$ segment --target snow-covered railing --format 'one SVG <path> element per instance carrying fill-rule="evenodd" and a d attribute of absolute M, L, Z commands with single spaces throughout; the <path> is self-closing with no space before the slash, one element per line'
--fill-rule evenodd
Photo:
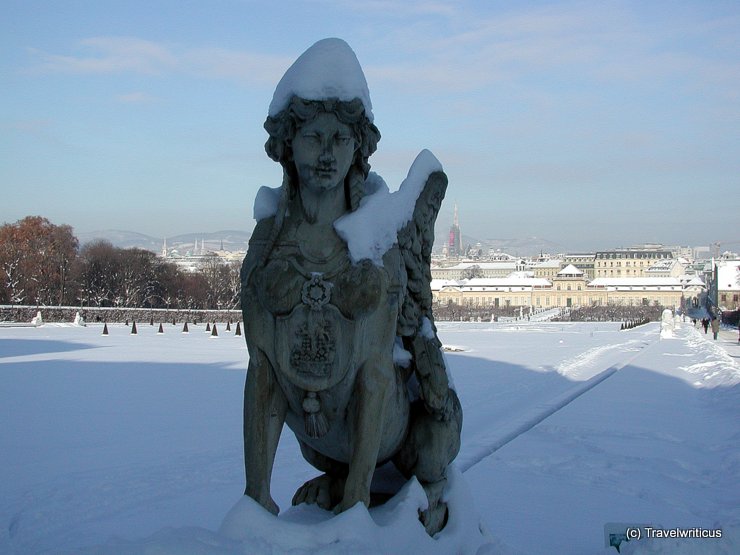
<path fill-rule="evenodd" d="M 195 309 L 180 309 L 172 308 L 168 309 L 133 307 L 92 307 L 17 305 L 0 305 L 0 322 L 13 322 L 17 323 L 30 322 L 40 310 L 44 322 L 73 322 L 78 311 L 87 322 L 123 322 L 128 320 L 165 322 L 178 321 L 176 322 L 236 321 L 241 319 L 241 310 Z"/>

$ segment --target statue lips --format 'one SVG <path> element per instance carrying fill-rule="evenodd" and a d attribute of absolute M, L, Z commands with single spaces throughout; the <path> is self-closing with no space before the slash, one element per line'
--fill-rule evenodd
<path fill-rule="evenodd" d="M 318 175 L 327 177 L 332 176 L 338 171 L 335 165 L 322 165 L 316 167 L 315 171 Z"/>
<path fill-rule="evenodd" d="M 326 166 L 317 166 L 314 170 L 314 174 L 319 180 L 324 181 L 329 181 L 328 186 L 335 185 L 334 181 L 336 180 L 337 174 L 337 170 L 336 165 L 330 165 Z"/>

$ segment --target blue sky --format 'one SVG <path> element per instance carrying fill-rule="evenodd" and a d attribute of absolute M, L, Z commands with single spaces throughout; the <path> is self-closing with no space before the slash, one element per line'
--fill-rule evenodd
<path fill-rule="evenodd" d="M 437 228 L 442 233 L 451 223 L 454 202 L 458 204 L 463 233 L 482 239 L 544 237 L 573 250 L 599 249 L 645 242 L 696 245 L 740 240 L 740 2 L 643 2 L 331 1 L 61 1 L 5 0 L 0 11 L 0 222 L 12 222 L 34 213 L 84 232 L 102 229 L 127 229 L 161 237 L 183 233 L 253 228 L 252 203 L 259 186 L 280 184 L 280 167 L 265 156 L 263 123 L 277 81 L 298 55 L 319 39 L 336 35 L 350 43 L 364 69 L 382 139 L 370 164 L 395 189 L 419 151 L 427 147 L 440 159 L 451 181 Z"/>

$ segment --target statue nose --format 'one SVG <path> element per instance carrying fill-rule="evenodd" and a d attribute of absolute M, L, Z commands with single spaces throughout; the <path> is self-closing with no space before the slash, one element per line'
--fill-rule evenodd
<path fill-rule="evenodd" d="M 333 151 L 331 147 L 325 147 L 319 157 L 319 161 L 324 162 L 332 162 L 334 159 L 334 155 Z"/>

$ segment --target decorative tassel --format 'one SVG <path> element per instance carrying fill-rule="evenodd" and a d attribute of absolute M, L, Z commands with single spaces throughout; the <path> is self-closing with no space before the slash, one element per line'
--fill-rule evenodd
<path fill-rule="evenodd" d="M 327 420 L 321 409 L 320 401 L 317 397 L 315 392 L 307 392 L 306 396 L 303 401 L 302 406 L 304 410 L 304 421 L 305 431 L 308 436 L 314 439 L 322 438 L 329 431 L 329 425 Z"/>
<path fill-rule="evenodd" d="M 314 439 L 322 438 L 329 431 L 328 423 L 323 413 L 305 413 L 304 418 L 305 430 L 308 436 Z"/>

